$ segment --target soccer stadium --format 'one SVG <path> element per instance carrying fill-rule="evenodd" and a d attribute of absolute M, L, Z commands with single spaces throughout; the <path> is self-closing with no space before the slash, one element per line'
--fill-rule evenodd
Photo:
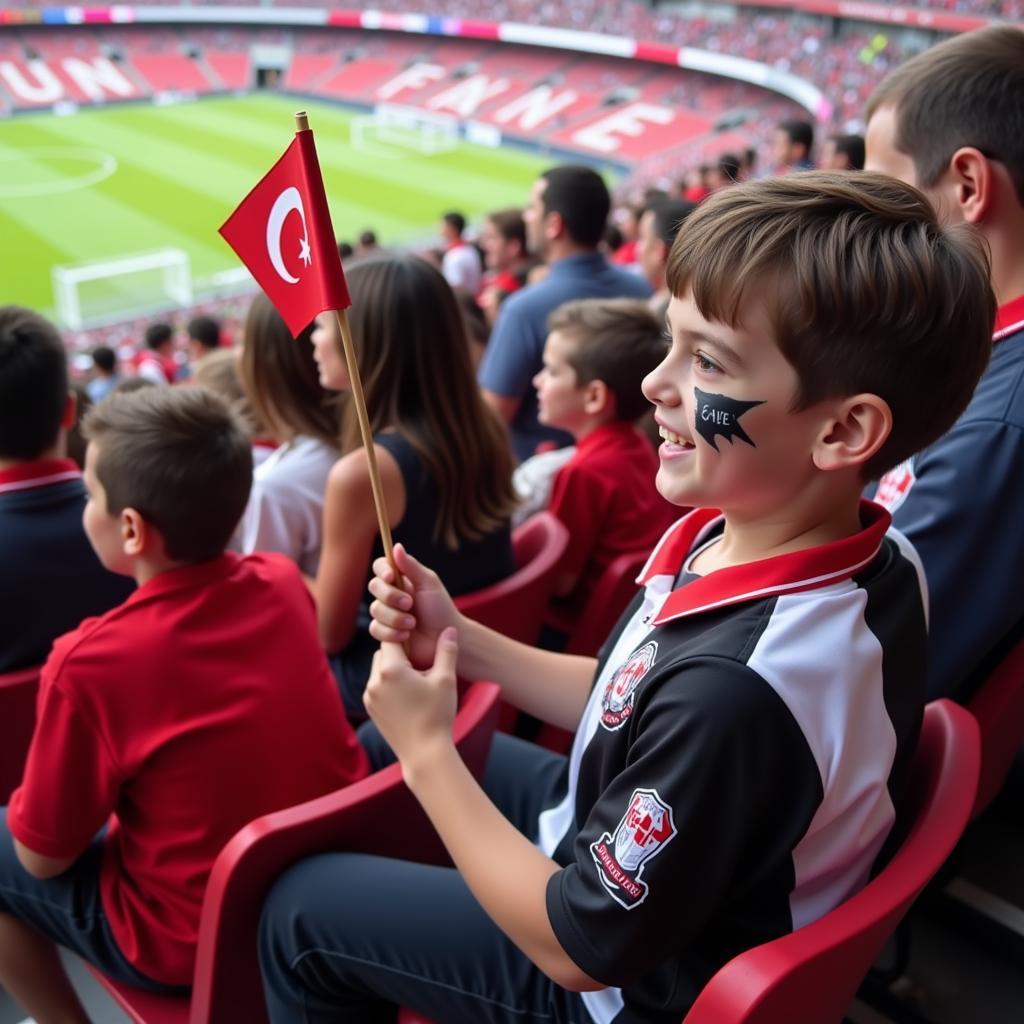
<path fill-rule="evenodd" d="M 1024 0 L 621 0 L 387 0 L 345 9 L 314 0 L 183 0 L 69 7 L 15 0 L 0 5 L 0 1024 L 278 1024 L 329 1021 L 446 1024 L 1012 1024 L 1024 1015 L 1024 23 Z"/>

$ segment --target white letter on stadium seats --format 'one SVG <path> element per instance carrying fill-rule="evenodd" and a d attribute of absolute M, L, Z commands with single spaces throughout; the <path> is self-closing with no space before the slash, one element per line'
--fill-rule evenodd
<path fill-rule="evenodd" d="M 38 84 L 30 84 L 18 66 L 9 61 L 0 61 L 0 75 L 16 98 L 29 103 L 52 103 L 62 98 L 65 91 L 63 86 L 55 74 L 42 60 L 33 59 L 26 65 Z"/>
<path fill-rule="evenodd" d="M 105 94 L 110 93 L 120 97 L 134 96 L 136 90 L 132 83 L 125 75 L 108 57 L 95 57 L 87 61 L 76 58 L 66 58 L 61 60 L 61 65 L 68 76 L 82 91 L 86 96 L 93 100 L 101 100 L 106 98 Z"/>
<path fill-rule="evenodd" d="M 427 63 L 417 63 L 403 71 L 380 87 L 377 91 L 377 97 L 381 99 L 389 99 L 405 89 L 419 90 L 428 85 L 443 79 L 445 75 L 445 69 L 439 65 Z"/>
<path fill-rule="evenodd" d="M 427 105 L 430 109 L 441 110 L 446 108 L 465 118 L 471 116 L 485 102 L 506 91 L 509 85 L 508 80 L 503 78 L 492 81 L 484 74 L 476 74 L 456 84 L 450 88 L 428 100 Z"/>
<path fill-rule="evenodd" d="M 518 117 L 519 127 L 525 130 L 532 130 L 573 104 L 577 98 L 577 93 L 571 89 L 555 94 L 552 86 L 544 84 L 526 93 L 507 104 L 495 113 L 494 120 L 501 124 L 507 124 Z"/>
<path fill-rule="evenodd" d="M 673 120 L 674 114 L 670 108 L 643 103 L 636 103 L 577 131 L 572 135 L 573 141 L 588 148 L 607 153 L 615 152 L 620 148 L 621 140 L 615 137 L 616 133 L 636 138 L 644 134 L 646 124 L 667 125 Z"/>

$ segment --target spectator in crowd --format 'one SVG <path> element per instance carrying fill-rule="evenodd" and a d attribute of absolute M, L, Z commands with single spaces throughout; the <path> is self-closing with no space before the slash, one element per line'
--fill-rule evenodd
<path fill-rule="evenodd" d="M 69 390 L 73 394 L 75 402 L 75 418 L 66 435 L 66 456 L 73 461 L 79 470 L 84 470 L 87 442 L 83 432 L 83 421 L 94 404 L 84 384 L 80 381 L 70 381 Z"/>
<path fill-rule="evenodd" d="M 511 483 L 512 462 L 503 428 L 484 403 L 474 382 L 465 327 L 452 289 L 436 269 L 414 255 L 381 255 L 354 262 L 346 272 L 353 303 L 349 315 L 375 441 L 375 451 L 394 538 L 413 551 L 428 552 L 454 594 L 468 593 L 507 577 L 514 569 L 509 522 L 515 499 Z M 342 407 L 341 458 L 329 473 L 325 498 L 322 551 L 315 585 L 321 640 L 329 653 L 351 718 L 365 717 L 361 699 L 376 644 L 367 632 L 369 620 L 366 587 L 372 559 L 382 551 L 372 497 L 367 456 L 362 444 L 354 408 L 350 402 Z M 319 316 L 312 340 L 323 386 L 344 392 L 350 385 L 334 316 Z"/>
<path fill-rule="evenodd" d="M 201 315 L 190 319 L 186 328 L 188 340 L 187 345 L 188 364 L 192 367 L 207 354 L 218 349 L 221 344 L 221 324 L 211 316 Z"/>
<path fill-rule="evenodd" d="M 173 382 L 177 374 L 178 367 L 174 357 L 174 331 L 170 324 L 159 322 L 151 324 L 146 328 L 144 336 L 145 348 L 138 353 L 136 364 L 137 375 L 155 384 L 168 384 Z"/>
<path fill-rule="evenodd" d="M 65 352 L 60 335 L 49 322 L 29 310 L 14 306 L 0 307 L 0 566 L 0 673 L 43 663 L 55 638 L 77 627 L 84 618 L 105 612 L 129 596 L 131 584 L 103 568 L 89 544 L 81 525 L 86 496 L 79 468 L 66 455 L 66 436 L 76 418 L 76 401 L 69 391 Z"/>
<path fill-rule="evenodd" d="M 483 251 L 486 271 L 480 294 L 480 305 L 486 316 L 489 325 L 493 326 L 498 310 L 504 299 L 525 285 L 530 263 L 527 245 L 525 224 L 521 209 L 509 208 L 491 212 L 484 219 L 480 235 L 480 244 Z"/>
<path fill-rule="evenodd" d="M 734 153 L 723 153 L 710 171 L 708 177 L 709 187 L 714 191 L 735 183 L 740 180 L 742 165 L 741 158 Z"/>
<path fill-rule="evenodd" d="M 373 632 L 383 642 L 365 698 L 375 728 L 363 737 L 374 767 L 396 759 L 457 867 L 430 867 L 393 858 L 337 853 L 297 863 L 276 883 L 263 910 L 259 946 L 270 1020 L 290 1024 L 311 1006 L 322 1020 L 385 1021 L 394 1002 L 446 1024 L 596 1020 L 676 1024 L 713 973 L 736 954 L 814 921 L 862 887 L 905 822 L 906 773 L 920 731 L 925 689 L 926 597 L 913 559 L 887 530 L 888 513 L 860 498 L 864 481 L 938 436 L 965 406 L 986 361 L 992 303 L 980 244 L 958 233 L 943 231 L 921 193 L 886 176 L 819 173 L 739 184 L 707 198 L 675 244 L 670 262 L 672 348 L 643 384 L 663 428 L 657 489 L 674 504 L 698 509 L 668 529 L 642 572 L 643 589 L 614 629 L 599 660 L 555 654 L 517 643 L 458 614 L 437 575 L 397 546 L 403 591 L 383 558 L 374 563 Z M 500 681 L 507 701 L 577 735 L 569 758 L 498 735 L 480 786 L 451 744 L 457 677 Z"/>
<path fill-rule="evenodd" d="M 311 342 L 312 324 L 295 339 L 271 301 L 261 292 L 253 299 L 246 318 L 241 349 L 240 374 L 245 395 L 276 446 L 254 472 L 252 491 L 236 533 L 241 552 L 274 551 L 288 556 L 306 576 L 315 577 L 319 566 L 322 539 L 324 495 L 329 471 L 338 458 L 339 414 L 337 399 L 321 385 Z"/>
<path fill-rule="evenodd" d="M 668 257 L 673 243 L 681 225 L 696 208 L 695 204 L 686 200 L 666 198 L 648 207 L 641 218 L 639 233 L 638 259 L 644 275 L 653 291 L 649 301 L 652 310 L 663 319 L 670 296 L 665 278 Z"/>
<path fill-rule="evenodd" d="M 455 296 L 461 313 L 469 344 L 471 361 L 475 374 L 483 357 L 490 335 L 491 327 L 477 299 L 467 293 L 456 291 Z"/>
<path fill-rule="evenodd" d="M 340 259 L 344 262 L 353 256 L 355 251 L 351 243 L 344 241 L 339 241 L 337 245 Z"/>
<path fill-rule="evenodd" d="M 743 150 L 741 158 L 741 180 L 753 180 L 758 176 L 757 171 L 758 154 L 756 148 L 752 147 L 748 147 Z"/>
<path fill-rule="evenodd" d="M 566 165 L 548 169 L 534 185 L 529 206 L 524 214 L 530 251 L 545 261 L 549 268 L 548 277 L 509 296 L 500 311 L 478 375 L 485 399 L 510 428 L 513 447 L 519 460 L 532 456 L 540 442 L 554 441 L 559 447 L 570 442 L 569 434 L 542 426 L 537 419 L 536 395 L 530 383 L 541 366 L 548 316 L 558 306 L 571 299 L 593 297 L 648 297 L 651 289 L 639 275 L 611 266 L 598 249 L 610 211 L 610 196 L 602 177 L 590 167 Z"/>
<path fill-rule="evenodd" d="M 642 209 L 634 204 L 626 204 L 617 210 L 614 222 L 621 232 L 622 242 L 613 250 L 610 258 L 612 263 L 622 266 L 634 266 L 637 262 L 636 251 L 638 224 Z"/>
<path fill-rule="evenodd" d="M 682 197 L 688 201 L 695 204 L 700 202 L 711 193 L 709 178 L 711 169 L 707 164 L 688 170 L 684 178 L 682 190 Z"/>
<path fill-rule="evenodd" d="M 466 223 L 465 217 L 460 213 L 452 211 L 444 214 L 441 224 L 441 231 L 444 247 L 441 266 L 442 274 L 451 286 L 474 296 L 479 292 L 482 278 L 482 264 L 479 251 L 464 238 Z"/>
<path fill-rule="evenodd" d="M 533 379 L 538 395 L 538 421 L 571 433 L 575 442 L 575 452 L 554 477 L 546 507 L 569 527 L 569 545 L 559 566 L 554 601 L 547 618 L 550 627 L 564 638 L 570 633 L 586 600 L 604 571 L 619 554 L 651 549 L 679 510 L 665 501 L 654 486 L 659 461 L 649 441 L 633 424 L 650 408 L 641 390 L 641 380 L 661 362 L 665 352 L 665 326 L 640 299 L 589 299 L 567 303 L 551 313 L 541 372 Z"/>
<path fill-rule="evenodd" d="M 162 992 L 191 984 L 202 900 L 213 861 L 236 831 L 257 817 L 324 794 L 366 774 L 366 757 L 347 724 L 316 634 L 315 615 L 298 571 L 280 555 L 234 556 L 223 551 L 248 495 L 252 471 L 248 440 L 220 398 L 197 386 L 112 395 L 88 417 L 86 534 L 106 567 L 136 580 L 139 589 L 125 603 L 59 639 L 41 674 L 37 723 L 21 784 L 0 816 L 0 977 L 6 990 L 39 1021 L 87 1021 L 52 945 L 64 945 L 122 982 Z"/>
<path fill-rule="evenodd" d="M 1024 531 L 1019 527 L 1024 510 L 1024 33 L 1009 25 L 952 37 L 900 66 L 874 93 L 867 108 L 867 168 L 892 174 L 923 189 L 945 223 L 971 225 L 984 237 L 991 259 L 991 282 L 999 304 L 989 365 L 968 408 L 948 433 L 885 475 L 875 497 L 892 511 L 894 524 L 914 544 L 924 565 L 930 596 L 930 696 L 966 700 L 1024 627 L 1024 593 L 1019 574 L 1024 561 Z M 963 372 L 951 350 L 936 357 L 951 376 Z"/>
<path fill-rule="evenodd" d="M 830 170 L 863 170 L 865 162 L 865 142 L 863 136 L 855 134 L 829 136 L 822 149 L 822 168 Z"/>
<path fill-rule="evenodd" d="M 93 374 L 86 387 L 89 396 L 94 404 L 103 400 L 117 384 L 119 379 L 117 372 L 117 357 L 113 349 L 106 346 L 99 346 L 92 351 L 93 369 Z"/>
<path fill-rule="evenodd" d="M 814 140 L 814 127 L 808 120 L 789 119 L 778 124 L 773 137 L 772 148 L 776 174 L 783 174 L 795 171 L 809 170 L 814 168 L 812 156 Z"/>
<path fill-rule="evenodd" d="M 366 255 L 379 248 L 378 239 L 376 233 L 372 230 L 368 229 L 362 231 L 358 238 L 358 243 L 356 253 L 358 255 Z"/>

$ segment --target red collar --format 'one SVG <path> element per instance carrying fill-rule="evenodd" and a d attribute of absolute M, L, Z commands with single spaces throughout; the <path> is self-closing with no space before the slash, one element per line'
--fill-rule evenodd
<path fill-rule="evenodd" d="M 997 312 L 993 337 L 993 343 L 996 343 L 1015 333 L 1024 330 L 1024 294 L 1000 307 Z"/>
<path fill-rule="evenodd" d="M 75 462 L 70 459 L 48 459 L 22 463 L 0 472 L 0 494 L 31 489 L 69 480 L 80 478 L 81 474 Z"/>
<path fill-rule="evenodd" d="M 135 601 L 186 588 L 204 587 L 212 582 L 226 577 L 235 570 L 242 557 L 232 552 L 225 552 L 210 560 L 173 569 L 158 574 L 137 588 L 128 600 Z"/>
<path fill-rule="evenodd" d="M 891 521 L 890 513 L 873 502 L 862 500 L 860 510 L 863 529 L 857 534 L 829 544 L 716 571 L 693 581 L 669 594 L 653 623 L 659 625 L 679 617 L 779 594 L 799 592 L 824 587 L 849 578 L 871 562 L 879 550 Z M 676 523 L 662 538 L 637 580 L 642 586 L 658 576 L 670 576 L 673 580 L 691 551 L 721 518 L 719 510 L 697 509 Z"/>

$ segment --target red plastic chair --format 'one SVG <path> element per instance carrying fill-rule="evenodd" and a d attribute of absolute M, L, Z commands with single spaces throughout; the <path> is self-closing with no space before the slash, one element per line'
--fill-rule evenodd
<path fill-rule="evenodd" d="M 1001 789 L 1013 762 L 1024 743 L 1024 638 L 1010 650 L 968 703 L 968 708 L 978 722 L 981 733 L 982 760 L 979 786 L 972 817 L 976 817 L 984 811 Z"/>
<path fill-rule="evenodd" d="M 36 720 L 36 705 L 41 667 L 37 667 L 0 675 L 0 806 L 6 806 L 13 791 L 20 783 Z"/>
<path fill-rule="evenodd" d="M 586 602 L 566 645 L 566 653 L 594 657 L 611 632 L 622 613 L 636 594 L 638 589 L 637 578 L 650 556 L 649 549 L 620 555 L 605 569 Z"/>
<path fill-rule="evenodd" d="M 263 1024 L 267 1020 L 257 956 L 257 926 L 265 895 L 273 881 L 291 864 L 307 856 L 327 850 L 347 850 L 416 859 L 425 863 L 448 863 L 446 852 L 421 808 L 402 780 L 400 766 L 396 763 L 352 785 L 312 801 L 258 819 L 240 830 L 219 855 L 212 870 L 202 909 L 196 967 L 191 997 L 172 998 L 154 995 L 117 982 L 89 968 L 135 1024 Z M 499 687 L 492 683 L 475 683 L 467 689 L 452 731 L 461 756 L 475 776 L 481 778 L 493 735 L 498 707 Z M 388 827 L 389 823 L 400 824 L 400 830 Z"/>
<path fill-rule="evenodd" d="M 909 832 L 890 862 L 863 890 L 817 921 L 783 937 L 743 953 L 724 965 L 712 978 L 686 1016 L 682 1024 L 839 1024 L 882 946 L 923 887 L 937 871 L 959 839 L 969 819 L 979 775 L 980 745 L 978 726 L 968 711 L 943 699 L 926 707 L 923 729 L 913 763 L 908 796 Z M 398 1024 L 432 1024 L 428 1019 L 403 1009 Z"/>

